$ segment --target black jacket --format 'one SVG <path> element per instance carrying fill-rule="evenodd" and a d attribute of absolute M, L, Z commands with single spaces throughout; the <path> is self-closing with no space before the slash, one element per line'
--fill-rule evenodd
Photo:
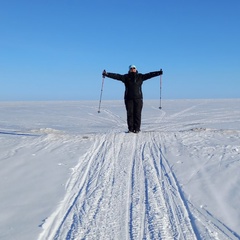
<path fill-rule="evenodd" d="M 137 73 L 132 72 L 128 72 L 128 74 L 120 75 L 122 74 L 111 73 L 107 73 L 106 76 L 113 79 L 121 81 L 125 84 L 125 92 L 124 99 L 126 100 L 139 99 L 143 99 L 142 88 L 143 81 L 160 75 L 162 73 L 159 71 L 154 71 L 156 72 L 151 72 L 144 74 L 143 74 L 136 72 Z"/>

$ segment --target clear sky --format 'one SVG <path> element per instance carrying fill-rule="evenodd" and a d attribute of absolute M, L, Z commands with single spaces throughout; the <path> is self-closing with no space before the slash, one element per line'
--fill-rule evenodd
<path fill-rule="evenodd" d="M 240 0 L 234 0 L 167 0 L 140 0 L 136 1 L 120 0 L 64 0 L 35 0 L 6 0 L 0 2 L 0 101 L 45 100 L 99 100 L 102 80 L 101 74 L 104 68 L 109 72 L 127 73 L 129 64 L 135 64 L 139 72 L 144 73 L 161 69 L 165 72 L 162 78 L 162 99 L 192 98 L 240 98 Z M 106 78 L 104 82 L 103 99 L 122 99 L 124 88 L 121 82 Z M 143 83 L 144 99 L 159 99 L 159 77 L 157 77 Z"/>

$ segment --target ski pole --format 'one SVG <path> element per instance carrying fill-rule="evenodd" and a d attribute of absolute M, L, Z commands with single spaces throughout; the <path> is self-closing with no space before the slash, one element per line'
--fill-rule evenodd
<path fill-rule="evenodd" d="M 162 93 L 162 75 L 160 75 L 160 104 L 159 109 L 162 109 L 161 102 L 161 101 L 162 95 L 161 97 Z M 162 69 L 161 70 L 162 72 Z"/>
<path fill-rule="evenodd" d="M 100 97 L 99 106 L 98 113 L 100 113 L 101 104 L 102 96 L 103 91 L 104 81 L 105 76 L 102 76 L 102 83 Z"/>

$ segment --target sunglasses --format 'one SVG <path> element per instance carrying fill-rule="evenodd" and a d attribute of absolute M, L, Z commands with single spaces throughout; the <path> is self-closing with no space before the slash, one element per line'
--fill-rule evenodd
<path fill-rule="evenodd" d="M 129 68 L 132 69 L 137 69 L 135 67 L 131 67 L 133 68 Z"/>

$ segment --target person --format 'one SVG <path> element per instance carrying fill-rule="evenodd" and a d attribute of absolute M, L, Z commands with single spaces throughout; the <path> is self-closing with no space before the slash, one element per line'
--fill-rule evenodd
<path fill-rule="evenodd" d="M 141 123 L 141 116 L 143 104 L 143 98 L 142 87 L 143 81 L 147 80 L 149 79 L 163 74 L 162 68 L 160 71 L 151 72 L 144 74 L 138 73 L 138 71 L 135 65 L 131 65 L 130 64 L 128 73 L 123 75 L 115 73 L 106 72 L 106 70 L 103 71 L 102 75 L 112 79 L 118 80 L 123 82 L 125 86 L 125 92 L 124 97 L 125 105 L 127 113 L 127 118 L 128 132 L 132 132 L 137 133 L 140 131 Z"/>

